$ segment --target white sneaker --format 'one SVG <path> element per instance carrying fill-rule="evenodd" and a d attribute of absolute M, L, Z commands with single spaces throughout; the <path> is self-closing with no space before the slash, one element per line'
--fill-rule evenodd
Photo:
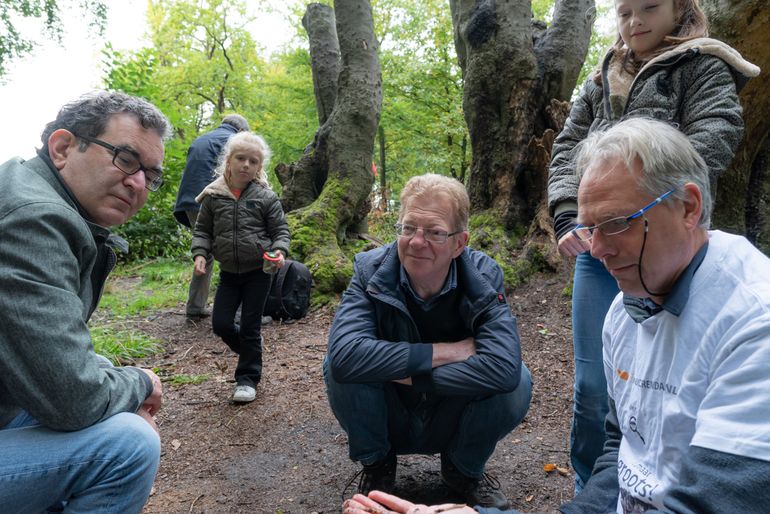
<path fill-rule="evenodd" d="M 254 387 L 246 385 L 237 385 L 235 389 L 232 397 L 232 401 L 238 403 L 247 403 L 255 400 L 256 395 L 256 391 Z"/>

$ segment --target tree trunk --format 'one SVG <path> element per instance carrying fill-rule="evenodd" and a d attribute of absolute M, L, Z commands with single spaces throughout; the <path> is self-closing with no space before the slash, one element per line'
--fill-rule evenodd
<path fill-rule="evenodd" d="M 334 12 L 331 7 L 317 3 L 308 4 L 302 23 L 308 33 L 312 72 L 319 126 L 313 142 L 306 147 L 303 155 L 297 162 L 289 164 L 279 163 L 274 170 L 282 186 L 282 206 L 287 212 L 307 206 L 319 196 L 326 181 L 328 169 L 326 161 L 326 141 L 329 130 L 327 124 L 336 102 L 340 65 L 340 51 Z"/>
<path fill-rule="evenodd" d="M 319 194 L 310 204 L 289 214 L 289 220 L 292 231 L 292 254 L 306 263 L 313 273 L 317 289 L 321 293 L 341 292 L 346 286 L 352 271 L 352 264 L 340 248 L 350 227 L 360 221 L 367 204 L 374 180 L 371 168 L 373 146 L 379 119 L 382 95 L 380 66 L 377 51 L 378 44 L 374 34 L 371 6 L 367 0 L 336 0 L 336 29 L 342 61 L 334 107 L 329 117 L 316 135 L 313 152 L 307 153 L 297 165 L 312 159 L 317 170 L 325 179 Z"/>
<path fill-rule="evenodd" d="M 465 83 L 463 108 L 470 135 L 471 159 L 468 187 L 473 213 L 492 209 L 502 215 L 507 229 L 525 230 L 534 219 L 544 197 L 552 136 L 547 132 L 560 130 L 570 95 L 587 52 L 593 20 L 594 0 L 557 0 L 552 24 L 547 30 L 542 23 L 533 23 L 529 2 L 482 0 L 450 0 L 456 48 Z"/>
<path fill-rule="evenodd" d="M 307 6 L 306 12 L 302 19 L 302 23 L 308 34 L 314 88 L 319 126 L 323 126 L 330 115 L 335 105 L 340 64 L 340 49 L 336 29 L 334 11 L 330 6 L 317 3 L 312 3 Z"/>
<path fill-rule="evenodd" d="M 730 169 L 719 178 L 713 224 L 719 228 L 756 237 L 755 243 L 766 253 L 770 253 L 770 236 L 768 232 L 767 183 L 767 158 L 768 134 L 770 130 L 770 98 L 768 94 L 770 63 L 770 39 L 766 30 L 770 23 L 770 5 L 764 0 L 702 0 L 702 6 L 710 21 L 712 36 L 732 45 L 748 60 L 763 69 L 761 75 L 750 80 L 740 94 L 745 124 L 744 138 L 739 147 Z"/>

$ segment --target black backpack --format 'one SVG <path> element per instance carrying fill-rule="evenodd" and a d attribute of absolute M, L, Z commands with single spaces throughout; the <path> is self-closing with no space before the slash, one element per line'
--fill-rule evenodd
<path fill-rule="evenodd" d="M 299 319 L 305 316 L 309 308 L 310 302 L 310 291 L 313 285 L 311 273 L 305 265 L 297 261 L 287 259 L 284 265 L 273 275 L 270 290 L 263 314 L 279 320 L 292 319 Z"/>

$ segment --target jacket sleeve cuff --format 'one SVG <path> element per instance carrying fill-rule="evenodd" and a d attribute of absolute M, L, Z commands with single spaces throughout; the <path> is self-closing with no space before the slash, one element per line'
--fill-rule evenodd
<path fill-rule="evenodd" d="M 554 218 L 554 229 L 557 241 L 572 230 L 577 226 L 575 219 L 577 215 L 577 211 L 563 211 Z"/>
<path fill-rule="evenodd" d="M 431 344 L 415 343 L 410 345 L 410 351 L 407 363 L 407 368 L 406 370 L 407 376 L 413 376 L 427 374 L 431 372 L 432 368 L 432 363 L 433 345 Z"/>
<path fill-rule="evenodd" d="M 147 391 L 144 398 L 145 400 L 152 394 L 154 387 L 152 381 L 148 375 L 140 369 L 132 366 L 126 366 L 126 369 L 130 369 L 134 371 L 141 377 L 143 382 L 145 385 Z"/>

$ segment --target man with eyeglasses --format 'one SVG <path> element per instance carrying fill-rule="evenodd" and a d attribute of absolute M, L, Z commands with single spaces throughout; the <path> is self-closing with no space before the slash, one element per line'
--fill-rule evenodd
<path fill-rule="evenodd" d="M 587 138 L 578 151 L 577 170 L 582 175 L 578 192 L 577 237 L 590 243 L 591 255 L 601 261 L 618 283 L 621 293 L 616 297 L 606 317 L 603 330 L 603 349 L 610 410 L 605 423 L 608 439 L 585 488 L 573 500 L 559 507 L 561 514 L 652 513 L 684 514 L 727 513 L 766 514 L 770 505 L 770 409 L 770 260 L 742 237 L 709 229 L 712 204 L 707 166 L 685 135 L 665 122 L 634 117 Z M 438 511 L 433 507 L 417 506 L 395 497 L 374 493 L 369 497 L 354 497 L 345 514 L 360 514 L 387 505 L 395 513 L 425 514 Z M 496 509 L 469 508 L 443 509 L 444 514 L 499 513 Z"/>
<path fill-rule="evenodd" d="M 518 425 L 527 412 L 531 395 L 531 377 L 522 362 L 516 322 L 504 295 L 502 270 L 488 255 L 467 248 L 469 199 L 462 183 L 433 173 L 411 178 L 402 190 L 396 242 L 356 255 L 353 278 L 339 305 L 330 333 L 324 372 L 331 408 L 348 436 L 349 456 L 364 466 L 348 485 L 358 479 L 358 492 L 366 494 L 375 489 L 389 491 L 394 487 L 398 454 L 440 454 L 442 479 L 454 496 L 472 504 L 504 508 L 510 505 L 495 479 L 485 473 L 485 466 L 497 443 Z"/>
<path fill-rule="evenodd" d="M 193 230 L 201 207 L 196 198 L 215 178 L 214 171 L 225 143 L 235 134 L 249 130 L 248 120 L 238 114 L 228 114 L 222 119 L 222 123 L 216 128 L 199 136 L 191 143 L 187 153 L 185 166 L 180 183 L 174 208 L 174 216 L 179 223 Z M 198 275 L 193 273 L 189 287 L 185 311 L 187 322 L 197 322 L 210 315 L 207 305 L 213 266 L 213 257 L 209 257 L 204 274 Z"/>
<path fill-rule="evenodd" d="M 94 352 L 87 324 L 98 303 L 107 276 L 117 261 L 113 248 L 124 248 L 125 242 L 110 233 L 109 227 L 124 223 L 142 207 L 150 191 L 156 191 L 163 184 L 164 139 L 171 135 L 168 120 L 156 107 L 141 99 L 116 92 L 95 92 L 65 105 L 42 132 L 42 147 L 33 159 L 13 158 L 0 167 L 0 449 L 0 504 L 2 512 L 140 512 L 150 493 L 160 459 L 160 441 L 153 417 L 161 407 L 162 391 L 160 380 L 151 370 L 132 367 L 115 367 Z"/>

